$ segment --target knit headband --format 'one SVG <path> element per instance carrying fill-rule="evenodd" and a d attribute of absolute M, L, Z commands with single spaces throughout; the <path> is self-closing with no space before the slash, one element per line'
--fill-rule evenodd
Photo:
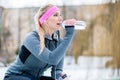
<path fill-rule="evenodd" d="M 50 8 L 40 17 L 39 21 L 41 25 L 42 24 L 43 24 L 45 20 L 49 18 L 53 13 L 59 9 L 57 6 L 54 6 Z"/>

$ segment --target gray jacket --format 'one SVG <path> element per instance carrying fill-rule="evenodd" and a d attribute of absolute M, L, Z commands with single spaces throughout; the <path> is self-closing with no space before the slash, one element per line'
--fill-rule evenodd
<path fill-rule="evenodd" d="M 44 71 L 51 67 L 51 75 L 53 78 L 57 78 L 57 80 L 60 76 L 63 70 L 63 66 L 64 56 L 67 49 L 72 39 L 74 33 L 74 29 L 72 25 L 71 27 L 67 27 L 66 30 L 66 34 L 63 40 L 61 40 L 59 36 L 59 32 L 57 30 L 57 32 L 53 34 L 52 38 L 47 35 L 45 35 L 45 47 L 42 53 L 40 53 L 40 42 L 39 37 L 37 32 L 35 31 L 30 32 L 25 38 L 22 44 L 21 48 L 19 52 L 19 54 L 14 62 L 14 63 L 11 64 L 8 69 L 6 73 L 6 75 L 11 76 L 9 75 L 18 74 L 23 74 L 21 73 L 29 74 L 33 76 L 38 78 L 44 74 Z"/>

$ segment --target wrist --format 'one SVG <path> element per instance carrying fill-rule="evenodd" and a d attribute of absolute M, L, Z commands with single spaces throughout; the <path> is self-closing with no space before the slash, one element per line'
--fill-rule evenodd
<path fill-rule="evenodd" d="M 74 33 L 74 29 L 75 31 L 74 26 L 65 26 L 66 34 L 67 35 L 71 35 L 69 34 L 73 35 Z"/>
<path fill-rule="evenodd" d="M 70 27 L 74 28 L 74 25 L 66 25 L 65 28 L 72 28 Z"/>

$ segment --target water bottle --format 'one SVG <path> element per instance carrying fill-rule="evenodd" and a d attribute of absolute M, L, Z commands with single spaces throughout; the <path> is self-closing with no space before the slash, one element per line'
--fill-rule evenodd
<path fill-rule="evenodd" d="M 74 25 L 75 26 L 75 30 L 85 30 L 86 28 L 86 22 L 84 21 L 76 21 Z M 62 24 L 61 22 L 61 26 L 64 27 L 65 27 L 65 22 L 64 20 Z"/>

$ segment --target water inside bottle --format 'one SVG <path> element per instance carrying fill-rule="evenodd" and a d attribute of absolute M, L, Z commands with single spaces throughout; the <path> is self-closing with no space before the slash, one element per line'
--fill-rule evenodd
<path fill-rule="evenodd" d="M 82 30 L 86 29 L 86 22 L 84 21 L 76 21 L 75 24 L 75 29 L 78 30 Z"/>

